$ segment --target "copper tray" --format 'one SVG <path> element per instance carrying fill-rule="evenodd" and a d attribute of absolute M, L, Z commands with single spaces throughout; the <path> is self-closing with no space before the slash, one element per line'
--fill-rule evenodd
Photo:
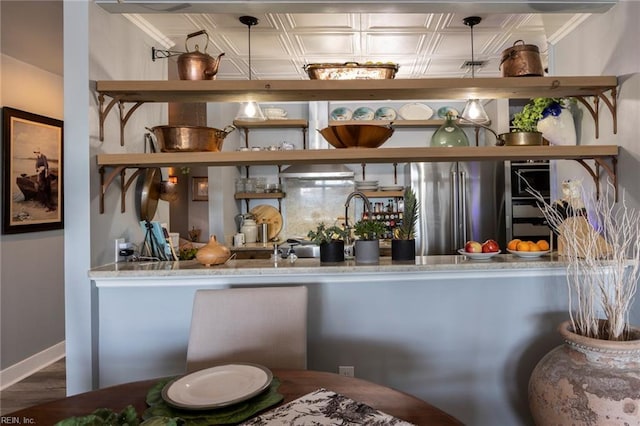
<path fill-rule="evenodd" d="M 328 80 L 374 79 L 393 79 L 398 69 L 398 65 L 393 63 L 372 63 L 360 64 L 356 62 L 348 62 L 344 63 L 322 63 L 308 64 L 303 67 L 311 79 Z"/>

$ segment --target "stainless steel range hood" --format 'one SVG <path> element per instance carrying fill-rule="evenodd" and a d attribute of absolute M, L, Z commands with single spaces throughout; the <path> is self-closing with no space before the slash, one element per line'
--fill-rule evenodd
<path fill-rule="evenodd" d="M 346 166 L 341 164 L 296 164 L 288 167 L 279 173 L 280 178 L 291 178 L 312 180 L 313 179 L 321 180 L 336 179 L 354 179 L 354 172 Z M 328 126 L 329 104 L 327 101 L 313 101 L 309 103 L 309 129 L 322 129 Z M 335 149 L 329 147 L 328 143 L 319 132 L 312 130 L 309 133 L 309 149 Z"/>
<path fill-rule="evenodd" d="M 354 172 L 346 166 L 341 164 L 330 164 L 326 165 L 310 164 L 299 164 L 295 165 L 292 165 L 283 170 L 278 175 L 283 178 L 312 179 L 354 179 Z"/>

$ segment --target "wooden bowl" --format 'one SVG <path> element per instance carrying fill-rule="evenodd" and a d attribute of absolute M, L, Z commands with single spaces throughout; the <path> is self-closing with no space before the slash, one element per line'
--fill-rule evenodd
<path fill-rule="evenodd" d="M 363 124 L 348 124 L 344 125 L 337 125 L 329 126 L 319 131 L 322 135 L 330 144 L 336 148 L 375 148 L 379 147 L 392 136 L 394 130 L 391 126 L 386 126 Z"/>

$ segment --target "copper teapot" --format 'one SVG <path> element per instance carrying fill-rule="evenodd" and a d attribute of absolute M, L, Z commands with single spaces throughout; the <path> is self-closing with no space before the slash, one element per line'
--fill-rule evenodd
<path fill-rule="evenodd" d="M 185 47 L 186 53 L 181 54 L 177 59 L 179 79 L 184 80 L 214 80 L 218 70 L 220 59 L 224 54 L 223 52 L 215 58 L 206 53 L 209 39 L 206 30 L 201 30 L 187 35 L 185 42 Z M 197 43 L 194 51 L 190 51 L 187 45 L 188 39 L 205 34 L 206 42 L 204 52 L 200 52 Z"/>

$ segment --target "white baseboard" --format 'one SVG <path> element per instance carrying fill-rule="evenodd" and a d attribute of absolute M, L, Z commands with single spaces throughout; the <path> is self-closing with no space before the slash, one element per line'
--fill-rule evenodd
<path fill-rule="evenodd" d="M 65 342 L 63 341 L 27 358 L 15 364 L 0 371 L 0 390 L 3 390 L 49 365 L 59 360 L 65 356 Z"/>

